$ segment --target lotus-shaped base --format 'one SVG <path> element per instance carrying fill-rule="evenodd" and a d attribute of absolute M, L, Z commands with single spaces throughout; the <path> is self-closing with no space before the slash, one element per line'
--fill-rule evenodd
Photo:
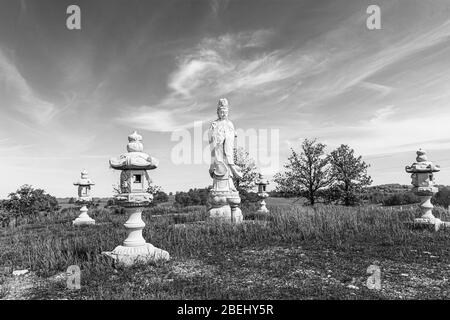
<path fill-rule="evenodd" d="M 102 252 L 102 254 L 111 257 L 118 264 L 126 266 L 131 266 L 137 263 L 143 263 L 152 262 L 160 260 L 169 260 L 170 258 L 169 253 L 166 251 L 155 247 L 149 243 L 145 243 L 145 245 L 133 247 L 131 246 L 119 246 L 115 248 L 112 252 Z"/>

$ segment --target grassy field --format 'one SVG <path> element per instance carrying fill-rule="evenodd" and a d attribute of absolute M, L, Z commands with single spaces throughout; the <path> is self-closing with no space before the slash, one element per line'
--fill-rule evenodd
<path fill-rule="evenodd" d="M 254 209 L 244 208 L 245 223 L 239 225 L 217 224 L 204 221 L 207 215 L 205 207 L 190 208 L 175 214 L 156 214 L 159 210 L 149 210 L 143 218 L 147 224 L 144 233 L 145 240 L 170 253 L 172 260 L 123 269 L 115 267 L 110 259 L 101 255 L 101 251 L 111 251 L 127 237 L 123 225 L 127 216 L 113 214 L 107 209 L 95 209 L 89 214 L 98 222 L 95 226 L 72 228 L 72 221 L 79 213 L 75 210 L 66 210 L 62 215 L 43 218 L 35 223 L 14 228 L 0 229 L 0 267 L 31 270 L 28 275 L 16 278 L 7 273 L 0 276 L 0 298 L 7 299 L 316 299 L 441 299 L 450 298 L 450 276 L 449 231 L 412 230 L 405 224 L 417 215 L 414 208 L 395 208 L 369 207 L 347 208 L 336 206 L 305 207 L 291 199 L 268 199 L 269 215 L 256 215 Z M 81 290 L 66 289 L 65 271 L 71 264 L 81 267 Z M 381 290 L 371 290 L 366 287 L 367 269 L 373 263 L 381 268 Z M 440 211 L 442 220 L 450 218 Z"/>

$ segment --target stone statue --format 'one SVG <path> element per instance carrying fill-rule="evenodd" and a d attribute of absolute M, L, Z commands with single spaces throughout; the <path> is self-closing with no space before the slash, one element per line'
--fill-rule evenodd
<path fill-rule="evenodd" d="M 234 143 L 236 135 L 233 123 L 228 119 L 229 105 L 227 99 L 220 99 L 218 104 L 217 111 L 218 119 L 212 122 L 208 133 L 211 152 L 211 164 L 208 172 L 213 180 L 213 187 L 210 194 L 210 218 L 218 218 L 233 222 L 242 222 L 242 215 L 241 211 L 238 207 L 241 200 L 233 182 L 233 178 L 242 179 L 242 174 L 239 167 L 234 162 Z"/>

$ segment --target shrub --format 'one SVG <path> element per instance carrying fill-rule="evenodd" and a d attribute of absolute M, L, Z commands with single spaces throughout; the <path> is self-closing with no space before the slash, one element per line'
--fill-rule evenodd
<path fill-rule="evenodd" d="M 176 192 L 175 197 L 175 205 L 183 207 L 197 205 L 206 205 L 208 200 L 209 194 L 209 188 L 205 188 L 201 189 L 191 189 L 187 192 Z"/>
<path fill-rule="evenodd" d="M 163 191 L 157 191 L 153 196 L 153 204 L 156 205 L 160 203 L 164 203 L 169 201 L 169 196 Z"/>
<path fill-rule="evenodd" d="M 33 217 L 41 212 L 54 213 L 60 209 L 56 198 L 48 194 L 47 195 L 43 189 L 34 189 L 29 185 L 24 185 L 14 193 L 10 193 L 8 197 L 9 199 L 3 201 L 3 207 L 12 217 Z"/>
<path fill-rule="evenodd" d="M 242 204 L 249 203 L 254 203 L 260 200 L 257 193 L 253 192 L 248 192 L 244 190 L 240 192 L 241 202 Z"/>
<path fill-rule="evenodd" d="M 382 200 L 382 204 L 385 206 L 390 206 L 401 205 L 412 204 L 420 202 L 420 197 L 419 197 L 415 195 L 411 192 L 405 192 L 401 193 L 396 193 L 388 196 Z"/>
<path fill-rule="evenodd" d="M 433 196 L 432 202 L 434 205 L 438 205 L 444 207 L 444 208 L 448 208 L 450 205 L 450 188 L 443 187 L 434 197 Z"/>

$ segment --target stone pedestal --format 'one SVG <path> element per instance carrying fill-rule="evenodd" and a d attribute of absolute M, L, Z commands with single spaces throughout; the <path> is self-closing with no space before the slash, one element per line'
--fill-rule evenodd
<path fill-rule="evenodd" d="M 85 205 L 80 208 L 80 210 L 81 214 L 72 222 L 74 226 L 89 225 L 93 225 L 95 224 L 95 220 L 90 217 L 89 218 L 87 206 Z"/>
<path fill-rule="evenodd" d="M 243 220 L 243 215 L 241 209 L 236 205 L 230 206 L 232 205 L 225 205 L 220 207 L 212 208 L 209 211 L 209 215 L 208 219 L 211 221 L 226 222 L 237 223 L 241 223 Z"/>
<path fill-rule="evenodd" d="M 426 196 L 421 196 L 420 211 L 421 209 L 421 218 L 414 218 L 414 226 L 418 228 L 424 228 L 433 229 L 436 231 L 443 228 L 450 228 L 450 222 L 445 222 L 438 218 L 433 215 L 432 211 L 434 207 L 431 201 L 432 195 Z"/>
<path fill-rule="evenodd" d="M 209 211 L 209 220 L 214 220 L 222 222 L 226 222 L 239 223 L 243 221 L 243 215 L 241 210 L 239 207 L 241 199 L 238 192 L 234 192 L 225 190 L 215 190 L 213 189 L 210 194 L 209 203 L 210 208 Z"/>
<path fill-rule="evenodd" d="M 151 244 L 146 242 L 142 235 L 145 224 L 142 218 L 142 207 L 138 207 L 127 208 L 128 219 L 124 225 L 127 230 L 128 234 L 122 245 L 117 246 L 112 252 L 103 252 L 101 253 L 114 259 L 119 264 L 130 266 L 138 262 L 145 262 L 143 263 L 159 260 L 169 260 L 170 257 L 168 252 L 155 247 Z"/>

